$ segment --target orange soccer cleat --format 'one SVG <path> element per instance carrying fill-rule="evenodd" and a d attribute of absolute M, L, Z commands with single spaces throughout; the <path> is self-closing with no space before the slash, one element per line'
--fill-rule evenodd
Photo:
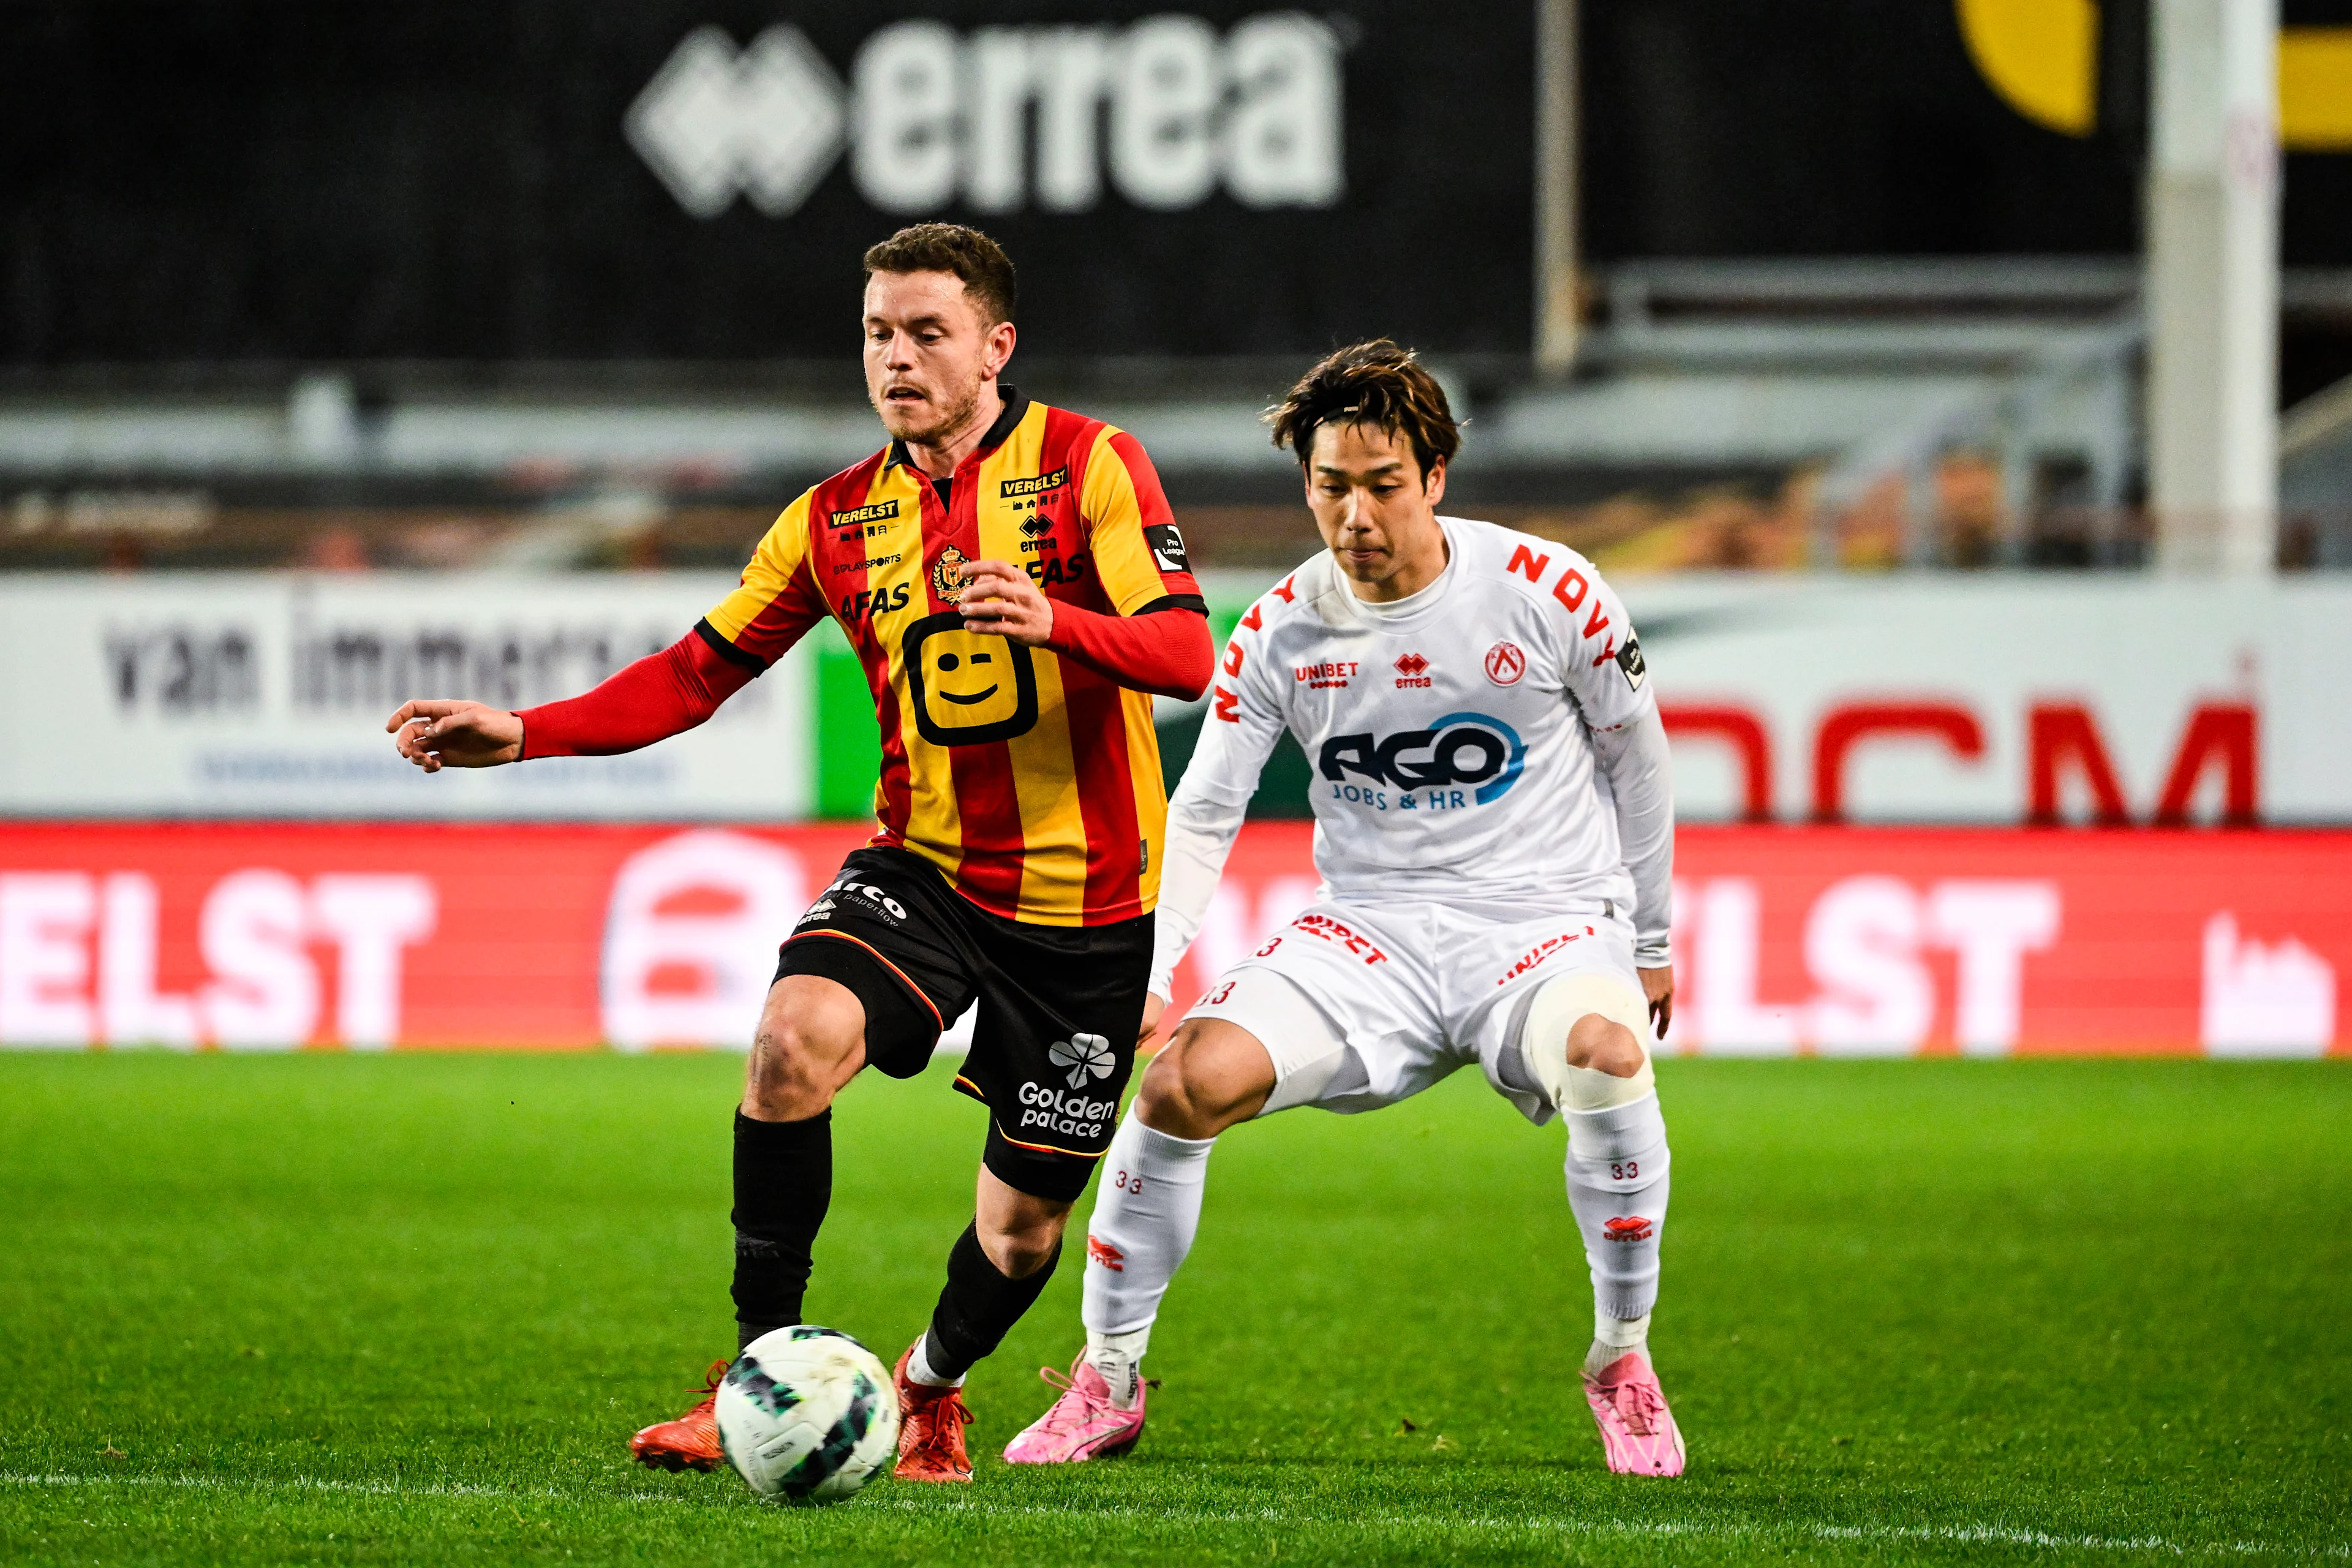
<path fill-rule="evenodd" d="M 726 1461 L 715 1417 L 715 1395 L 730 1363 L 723 1359 L 712 1363 L 697 1403 L 675 1419 L 648 1426 L 637 1432 L 629 1442 L 632 1456 L 646 1467 L 676 1471 L 685 1468 L 711 1471 Z"/>
<path fill-rule="evenodd" d="M 955 1387 L 935 1387 L 910 1382 L 906 1370 L 916 1347 L 910 1344 L 897 1364 L 894 1374 L 901 1412 L 898 1456 L 893 1477 L 901 1481 L 970 1483 L 973 1475 L 962 1429 L 974 1419 Z"/>

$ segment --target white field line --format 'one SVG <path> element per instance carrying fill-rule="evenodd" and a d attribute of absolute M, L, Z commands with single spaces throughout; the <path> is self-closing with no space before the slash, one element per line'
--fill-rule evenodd
<path fill-rule="evenodd" d="M 1467 1517 L 1388 1512 L 1329 1519 L 1265 1508 L 1241 1510 L 1108 1506 L 1015 1505 L 972 1500 L 912 1501 L 886 1495 L 866 1504 L 904 1514 L 948 1514 L 990 1518 L 1098 1518 L 1325 1528 L 1352 1522 L 1383 1528 L 1580 1536 L 1762 1538 L 1800 1534 L 1824 1541 L 1885 1543 L 1906 1541 L 2018 1546 L 2045 1550 L 2127 1552 L 2188 1557 L 2210 1555 L 2352 1559 L 2352 1546 L 2300 1547 L 2260 1542 L 2184 1542 L 2156 1536 L 2118 1537 L 2061 1533 L 2004 1526 L 1769 1526 L 1661 1521 Z M 0 1473 L 0 1486 L 72 1488 L 160 1488 L 217 1492 L 282 1491 L 384 1497 L 446 1497 L 682 1503 L 693 1500 L 684 1494 L 629 1492 L 610 1493 L 460 1484 L 367 1482 L 302 1478 Z"/>
<path fill-rule="evenodd" d="M 326 1481 L 305 1476 L 107 1476 L 14 1475 L 0 1472 L 0 1487 L 171 1487 L 198 1492 L 334 1492 L 363 1497 L 512 1497 L 559 1498 L 572 1495 L 542 1487 L 404 1486 L 389 1481 Z"/>
<path fill-rule="evenodd" d="M 2066 1534 L 1991 1525 L 1852 1527 L 1792 1525 L 1781 1527 L 1659 1521 L 1595 1520 L 1438 1516 L 1398 1513 L 1350 1513 L 1345 1521 L 1289 1513 L 1273 1508 L 1226 1511 L 1137 1508 L 1124 1505 L 1085 1509 L 960 1500 L 929 1504 L 887 1497 L 880 1505 L 907 1512 L 967 1513 L 991 1517 L 1066 1517 L 1075 1512 L 1104 1516 L 1315 1526 L 1356 1522 L 1389 1528 L 1542 1534 L 1717 1538 L 1765 1538 L 1798 1534 L 1825 1540 L 1878 1542 L 1929 1541 L 2090 1551 L 2137 1552 L 2180 1556 L 2238 1555 L 2352 1558 L 2352 1546 L 2300 1547 L 2260 1542 L 2178 1542 L 2158 1536 L 2126 1538 Z"/>
<path fill-rule="evenodd" d="M 287 1491 L 384 1497 L 471 1497 L 580 1500 L 587 1494 L 549 1489 L 464 1484 L 366 1482 L 298 1477 L 287 1478 L 194 1476 L 33 1474 L 0 1472 L 0 1486 L 76 1488 L 138 1487 L 226 1492 Z M 687 1500 L 667 1494 L 619 1493 L 600 1495 L 615 1500 L 667 1502 Z"/>

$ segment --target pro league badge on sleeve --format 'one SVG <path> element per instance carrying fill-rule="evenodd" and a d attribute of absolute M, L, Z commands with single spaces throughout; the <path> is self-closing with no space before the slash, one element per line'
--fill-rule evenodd
<path fill-rule="evenodd" d="M 1189 572 L 1188 555 L 1181 532 L 1175 524 L 1147 525 L 1143 531 L 1147 543 L 1160 570 L 1164 573 Z"/>

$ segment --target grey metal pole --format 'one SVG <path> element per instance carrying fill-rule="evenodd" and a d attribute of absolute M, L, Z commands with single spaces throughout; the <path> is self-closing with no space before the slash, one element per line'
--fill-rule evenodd
<path fill-rule="evenodd" d="M 2275 563 L 2277 493 L 2276 337 L 2278 316 L 2279 170 L 2276 60 L 2279 0 L 2154 0 L 2151 33 L 2152 134 L 2148 168 L 2145 302 L 2148 325 L 2147 459 L 2160 570 L 2245 575 L 2267 574 Z"/>
<path fill-rule="evenodd" d="M 1563 374 L 1572 368 L 1579 348 L 1577 189 L 1579 163 L 1577 0 L 1537 0 L 1537 78 L 1535 229 L 1536 314 L 1535 355 L 1538 368 L 1548 374 Z"/>

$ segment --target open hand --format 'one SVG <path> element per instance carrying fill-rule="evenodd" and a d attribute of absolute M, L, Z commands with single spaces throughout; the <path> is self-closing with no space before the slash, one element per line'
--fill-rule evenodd
<path fill-rule="evenodd" d="M 1675 986 L 1671 964 L 1654 968 L 1645 968 L 1638 970 L 1657 1039 L 1663 1041 L 1670 1026 Z"/>
<path fill-rule="evenodd" d="M 518 715 L 470 700 L 426 700 L 408 701 L 387 721 L 386 731 L 394 734 L 398 752 L 429 773 L 446 766 L 474 768 L 495 766 L 520 759 L 524 727 Z"/>
<path fill-rule="evenodd" d="M 1034 647 L 1044 645 L 1053 628 L 1053 605 L 1018 566 L 1003 561 L 988 560 L 967 563 L 963 569 L 964 587 L 957 604 L 969 631 L 1003 636 L 1013 642 Z"/>
<path fill-rule="evenodd" d="M 1158 1031 L 1160 1021 L 1169 1004 L 1169 999 L 1147 991 L 1138 1037 L 1138 1050 L 1150 1047 Z"/>

